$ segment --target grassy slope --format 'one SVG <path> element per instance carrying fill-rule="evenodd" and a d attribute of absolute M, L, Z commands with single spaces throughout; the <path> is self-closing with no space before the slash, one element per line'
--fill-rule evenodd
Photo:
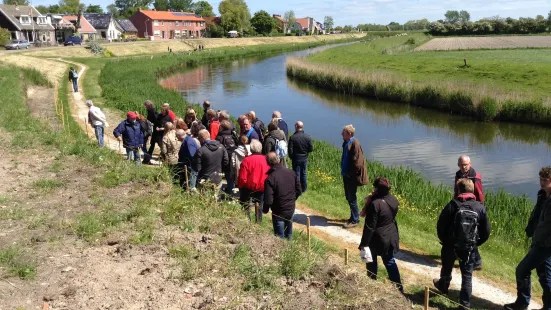
<path fill-rule="evenodd" d="M 526 92 L 538 96 L 548 96 L 551 91 L 551 86 L 548 82 L 548 78 L 551 73 L 551 60 L 548 56 L 548 49 L 520 49 L 498 50 L 457 51 L 443 52 L 421 52 L 397 53 L 390 55 L 380 54 L 383 49 L 392 47 L 403 43 L 412 37 L 419 41 L 424 34 L 415 34 L 410 36 L 392 38 L 334 48 L 316 54 L 309 57 L 312 62 L 334 64 L 359 70 L 389 70 L 397 72 L 414 81 L 423 82 L 432 81 L 436 83 L 440 81 L 453 81 L 470 82 L 495 86 L 507 91 Z M 467 59 L 469 67 L 463 69 L 463 59 Z"/>

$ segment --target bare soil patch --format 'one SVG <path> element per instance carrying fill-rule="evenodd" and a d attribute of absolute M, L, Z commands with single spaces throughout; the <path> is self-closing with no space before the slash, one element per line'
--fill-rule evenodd
<path fill-rule="evenodd" d="M 54 89 L 40 86 L 29 86 L 27 89 L 27 98 L 26 102 L 31 112 L 31 114 L 34 118 L 45 121 L 50 127 L 52 129 L 56 131 L 61 131 L 62 127 L 58 120 L 59 120 L 56 113 L 55 108 L 54 97 L 55 99 Z"/>
<path fill-rule="evenodd" d="M 551 47 L 551 36 L 492 36 L 490 37 L 461 37 L 439 38 L 434 38 L 426 43 L 416 48 L 415 51 L 433 51 L 452 50 L 475 49 L 494 49 L 517 48 L 544 48 Z"/>

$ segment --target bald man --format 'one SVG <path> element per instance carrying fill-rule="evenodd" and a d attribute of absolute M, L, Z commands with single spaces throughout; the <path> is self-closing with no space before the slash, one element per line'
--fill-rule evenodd
<path fill-rule="evenodd" d="M 307 172 L 308 154 L 313 151 L 313 147 L 311 137 L 304 132 L 304 123 L 298 120 L 295 124 L 295 133 L 289 138 L 288 149 L 288 154 L 292 161 L 292 168 L 295 172 L 300 181 L 302 192 L 305 192 L 307 189 Z"/>

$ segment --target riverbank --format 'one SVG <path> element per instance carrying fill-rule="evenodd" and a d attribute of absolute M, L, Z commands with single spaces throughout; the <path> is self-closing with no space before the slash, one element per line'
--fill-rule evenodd
<path fill-rule="evenodd" d="M 551 63 L 544 56 L 546 50 L 509 50 L 454 52 L 411 52 L 425 37 L 421 33 L 408 36 L 380 39 L 348 46 L 335 48 L 304 58 L 289 59 L 287 65 L 288 76 L 304 81 L 315 86 L 348 94 L 414 105 L 434 109 L 448 113 L 467 115 L 480 120 L 506 121 L 535 123 L 547 125 L 551 124 L 551 112 L 549 94 L 550 86 L 543 82 L 551 71 Z"/>

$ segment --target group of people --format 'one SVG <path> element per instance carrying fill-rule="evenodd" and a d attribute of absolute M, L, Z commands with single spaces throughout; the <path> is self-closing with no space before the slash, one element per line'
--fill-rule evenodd
<path fill-rule="evenodd" d="M 119 124 L 113 132 L 127 150 L 128 158 L 140 164 L 140 149 L 144 153 L 143 164 L 149 164 L 156 144 L 161 148 L 160 159 L 173 171 L 174 179 L 182 188 L 193 190 L 209 184 L 221 189 L 223 177 L 226 181 L 225 192 L 230 195 L 238 188 L 240 201 L 248 211 L 252 203 L 258 203 L 262 211 L 257 214 L 258 221 L 271 209 L 274 233 L 281 238 L 291 239 L 293 218 L 297 198 L 307 190 L 307 172 L 308 156 L 313 150 L 312 140 L 304 131 L 304 125 L 300 120 L 295 123 L 295 132 L 289 137 L 288 127 L 280 112 L 274 111 L 267 127 L 252 111 L 237 117 L 238 127 L 231 122 L 228 111 L 215 111 L 207 100 L 203 104 L 203 117 L 199 120 L 193 108 L 188 107 L 184 118 L 177 118 L 165 102 L 158 111 L 148 99 L 144 104 L 148 116 L 133 112 L 127 112 L 127 119 Z M 448 293 L 455 261 L 459 260 L 462 282 L 459 301 L 462 307 L 471 307 L 472 272 L 482 268 L 482 259 L 477 248 L 488 240 L 491 231 L 490 222 L 484 204 L 484 195 L 481 175 L 475 171 L 468 156 L 462 154 L 457 161 L 458 168 L 454 182 L 454 197 L 442 210 L 437 223 L 437 233 L 442 245 L 441 254 L 442 266 L 439 278 L 433 280 L 434 287 L 444 294 Z M 399 248 L 399 233 L 396 218 L 399 208 L 399 201 L 391 192 L 392 185 L 387 178 L 379 177 L 373 181 L 373 192 L 364 199 L 362 211 L 358 208 L 357 189 L 369 183 L 364 153 L 360 142 L 355 136 L 354 125 L 345 125 L 341 133 L 343 138 L 341 168 L 345 196 L 350 208 L 350 216 L 344 225 L 345 229 L 358 226 L 361 217 L 366 217 L 359 249 L 370 248 L 373 261 L 366 264 L 369 277 L 377 279 L 377 257 L 381 257 L 390 279 L 403 292 L 399 270 L 394 257 Z M 532 245 L 528 253 L 518 266 L 516 272 L 518 297 L 514 303 L 505 305 L 505 310 L 527 309 L 530 302 L 530 274 L 536 268 L 544 292 L 543 297 L 544 309 L 551 309 L 551 205 L 551 167 L 543 167 L 540 172 L 540 193 L 526 229 L 527 236 L 532 238 Z M 87 100 L 90 109 L 89 122 L 95 129 L 99 144 L 103 147 L 103 129 L 97 129 L 106 124 L 104 115 Z M 286 157 L 290 157 L 292 170 L 287 168 Z M 150 148 L 145 147 L 150 140 Z"/>

